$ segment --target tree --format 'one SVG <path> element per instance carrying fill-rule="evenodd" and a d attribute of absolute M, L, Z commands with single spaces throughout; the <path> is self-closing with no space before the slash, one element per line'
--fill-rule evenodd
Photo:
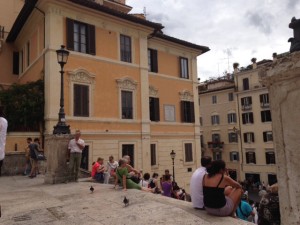
<path fill-rule="evenodd" d="M 7 89 L 0 91 L 0 102 L 4 109 L 5 116 L 8 121 L 8 131 L 37 131 L 41 132 L 43 128 L 44 120 L 44 80 L 38 80 L 34 82 L 29 82 L 25 84 L 14 84 Z"/>

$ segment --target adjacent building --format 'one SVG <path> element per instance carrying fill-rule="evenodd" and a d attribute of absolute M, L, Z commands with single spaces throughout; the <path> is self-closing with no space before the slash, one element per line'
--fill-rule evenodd
<path fill-rule="evenodd" d="M 252 59 L 253 64 L 245 68 L 238 69 L 238 65 L 234 65 L 235 69 L 234 74 L 207 81 L 199 86 L 200 113 L 202 146 L 204 155 L 210 155 L 215 159 L 223 159 L 227 164 L 229 170 L 232 177 L 238 180 L 247 180 L 254 183 L 263 182 L 266 184 L 272 184 L 277 181 L 276 170 L 276 159 L 273 142 L 272 127 L 272 117 L 270 109 L 268 91 L 260 82 L 260 67 L 273 61 L 265 60 L 256 63 L 256 59 Z"/>
<path fill-rule="evenodd" d="M 175 162 L 176 181 L 182 186 L 188 188 L 190 178 L 187 174 L 193 171 L 199 166 L 201 153 L 200 139 L 199 109 L 197 105 L 198 101 L 197 56 L 209 51 L 207 47 L 184 41 L 164 34 L 162 25 L 148 21 L 141 15 L 127 14 L 132 9 L 124 1 L 98 0 L 94 1 L 82 0 L 33 0 L 25 2 L 13 25 L 7 29 L 4 46 L 9 67 L 0 67 L 1 74 L 5 71 L 7 82 L 1 75 L 0 82 L 9 84 L 13 82 L 24 83 L 42 78 L 45 83 L 45 128 L 42 135 L 51 135 L 58 118 L 60 95 L 60 67 L 57 61 L 56 51 L 63 44 L 70 53 L 68 61 L 64 68 L 64 93 L 66 121 L 73 131 L 80 128 L 87 145 L 83 153 L 82 168 L 90 171 L 92 162 L 100 156 L 106 159 L 112 154 L 117 160 L 126 154 L 131 156 L 133 166 L 146 172 L 157 172 L 161 175 L 166 168 L 172 170 L 172 162 L 170 153 L 173 149 L 176 153 Z M 12 151 L 15 142 L 19 144 L 25 140 L 8 139 L 7 151 Z M 2 51 L 0 58 L 4 56 Z"/>

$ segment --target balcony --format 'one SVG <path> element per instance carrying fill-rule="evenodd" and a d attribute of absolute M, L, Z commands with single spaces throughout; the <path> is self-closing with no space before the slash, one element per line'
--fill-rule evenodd
<path fill-rule="evenodd" d="M 242 109 L 243 111 L 247 111 L 252 109 L 252 105 L 242 105 Z"/>
<path fill-rule="evenodd" d="M 221 151 L 223 150 L 224 142 L 208 142 L 208 148 L 214 151 Z"/>
<path fill-rule="evenodd" d="M 270 104 L 269 103 L 265 103 L 261 102 L 261 108 L 269 108 L 270 106 Z"/>

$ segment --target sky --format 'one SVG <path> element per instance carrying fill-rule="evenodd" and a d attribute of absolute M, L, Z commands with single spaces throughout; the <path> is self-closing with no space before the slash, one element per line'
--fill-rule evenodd
<path fill-rule="evenodd" d="M 300 0 L 193 0 L 127 0 L 126 4 L 133 7 L 130 13 L 142 13 L 146 12 L 146 17 L 149 21 L 160 23 L 164 26 L 163 33 L 180 39 L 200 45 L 209 47 L 211 50 L 197 57 L 198 75 L 202 82 L 208 79 L 221 76 L 226 72 L 232 72 L 233 68 L 233 63 L 238 62 L 241 67 L 245 67 L 251 64 L 251 58 L 257 58 L 257 62 L 264 59 L 271 59 L 274 52 L 278 54 L 289 51 L 290 45 L 288 39 L 293 36 L 293 30 L 288 27 L 292 17 L 300 18 Z"/>

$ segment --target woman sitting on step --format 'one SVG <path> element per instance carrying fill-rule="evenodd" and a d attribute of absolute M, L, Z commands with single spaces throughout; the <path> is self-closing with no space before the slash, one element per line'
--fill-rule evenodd
<path fill-rule="evenodd" d="M 222 160 L 216 160 L 212 162 L 211 167 L 207 169 L 208 174 L 205 175 L 203 179 L 203 187 L 204 203 L 206 211 L 210 214 L 218 216 L 228 216 L 230 215 L 234 217 L 235 212 L 238 205 L 241 199 L 243 191 L 241 185 L 228 176 L 225 162 Z"/>

